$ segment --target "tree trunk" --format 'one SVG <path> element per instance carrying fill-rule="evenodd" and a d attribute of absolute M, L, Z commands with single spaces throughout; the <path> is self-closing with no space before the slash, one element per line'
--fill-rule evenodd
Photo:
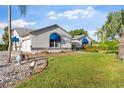
<path fill-rule="evenodd" d="M 121 36 L 119 41 L 119 45 L 118 54 L 118 58 L 124 61 L 124 33 L 121 33 Z"/>
<path fill-rule="evenodd" d="M 8 5 L 8 32 L 9 40 L 8 53 L 8 62 L 11 62 L 11 5 Z"/>

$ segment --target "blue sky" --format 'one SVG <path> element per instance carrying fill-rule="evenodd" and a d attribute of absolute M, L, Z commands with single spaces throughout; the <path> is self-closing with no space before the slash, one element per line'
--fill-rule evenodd
<path fill-rule="evenodd" d="M 92 6 L 84 5 L 81 6 L 77 5 L 71 6 L 73 5 L 67 5 L 69 6 L 63 5 L 58 6 L 54 5 L 49 6 L 51 5 L 45 6 L 46 5 L 38 6 L 32 6 L 28 5 L 27 8 L 27 12 L 25 16 L 21 16 L 20 13 L 18 6 L 12 6 L 12 23 L 13 27 L 25 27 L 37 29 L 40 28 L 54 24 L 57 24 L 61 26 L 68 31 L 75 29 L 82 28 L 88 31 L 88 32 L 92 39 L 93 38 L 97 38 L 93 36 L 93 33 L 104 24 L 105 21 L 108 14 L 109 13 L 113 11 L 117 11 L 123 9 L 124 9 L 124 6 L 118 6 L 120 5 L 114 6 L 105 6 L 101 5 L 101 6 L 96 5 Z M 3 30 L 3 29 L 7 24 L 7 6 L 2 6 L 1 4 L 0 9 L 0 38 L 2 35 L 4 31 Z M 1 42 L 1 37 L 0 39 Z"/>

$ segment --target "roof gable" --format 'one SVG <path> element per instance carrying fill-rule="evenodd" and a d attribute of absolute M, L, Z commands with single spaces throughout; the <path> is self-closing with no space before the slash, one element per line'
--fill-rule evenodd
<path fill-rule="evenodd" d="M 88 36 L 84 35 L 77 35 L 79 36 L 74 36 L 73 40 L 79 40 L 85 37 L 89 38 L 92 42 L 94 40 L 92 39 Z"/>
<path fill-rule="evenodd" d="M 73 40 L 78 40 L 86 36 L 84 35 L 77 35 L 79 36 L 74 36 Z"/>
<path fill-rule="evenodd" d="M 49 31 L 54 29 L 59 28 L 61 29 L 71 36 L 67 31 L 58 25 L 56 24 L 46 27 L 36 30 L 32 31 L 31 34 L 41 31 L 46 32 L 44 31 Z"/>
<path fill-rule="evenodd" d="M 15 30 L 20 37 L 23 37 L 29 35 L 31 31 L 32 33 L 33 29 L 25 28 L 15 28 L 12 30 Z"/>

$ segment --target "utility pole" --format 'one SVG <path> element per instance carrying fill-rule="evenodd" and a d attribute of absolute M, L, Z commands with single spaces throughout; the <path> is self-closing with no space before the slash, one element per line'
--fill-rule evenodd
<path fill-rule="evenodd" d="M 8 5 L 8 30 L 9 40 L 8 53 L 8 60 L 7 60 L 9 64 L 11 61 L 11 5 Z"/>

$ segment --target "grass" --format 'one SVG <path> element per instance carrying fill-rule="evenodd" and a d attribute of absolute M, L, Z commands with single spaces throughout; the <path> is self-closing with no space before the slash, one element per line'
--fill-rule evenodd
<path fill-rule="evenodd" d="M 96 87 L 94 88 L 100 87 L 104 88 L 109 87 L 124 87 L 124 63 L 117 59 L 115 54 L 111 54 L 93 53 L 72 53 L 68 54 L 69 53 L 65 54 L 55 55 L 49 57 L 49 65 L 47 69 L 41 73 L 40 73 L 37 75 L 30 78 L 30 79 L 23 82 L 19 85 L 16 87 L 35 87 L 40 88 L 44 87 L 49 88 L 66 88 L 70 87 L 83 88 L 89 88 Z"/>

